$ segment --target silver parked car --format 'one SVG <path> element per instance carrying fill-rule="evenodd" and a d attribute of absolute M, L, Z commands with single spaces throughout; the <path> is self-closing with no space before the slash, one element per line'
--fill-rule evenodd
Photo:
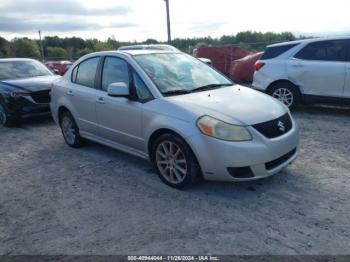
<path fill-rule="evenodd" d="M 339 37 L 337 38 L 320 38 L 281 43 L 269 46 L 261 58 L 255 65 L 255 70 L 252 88 L 263 91 L 278 99 L 289 107 L 292 108 L 301 103 L 327 103 L 346 104 L 350 105 L 350 37 Z"/>
<path fill-rule="evenodd" d="M 86 138 L 152 161 L 161 179 L 168 185 L 179 188 L 202 179 L 228 181 L 241 181 L 258 179 L 275 174 L 296 158 L 299 135 L 297 126 L 291 117 L 288 108 L 278 101 L 264 94 L 235 84 L 211 67 L 188 55 L 180 52 L 145 50 L 129 50 L 92 53 L 79 59 L 60 80 L 54 84 L 51 94 L 51 108 L 54 120 L 60 125 L 65 141 L 69 146 L 80 147 Z"/>

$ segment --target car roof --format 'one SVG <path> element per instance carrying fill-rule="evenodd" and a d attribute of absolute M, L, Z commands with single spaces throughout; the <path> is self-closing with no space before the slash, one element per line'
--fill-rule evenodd
<path fill-rule="evenodd" d="M 133 56 L 136 55 L 153 54 L 159 54 L 176 53 L 182 53 L 179 51 L 173 51 L 157 50 L 143 49 L 145 50 L 121 50 L 117 52 L 127 53 Z"/>
<path fill-rule="evenodd" d="M 9 62 L 24 61 L 37 61 L 39 60 L 27 58 L 0 58 L 0 62 Z"/>
<path fill-rule="evenodd" d="M 141 44 L 139 45 L 134 45 L 122 46 L 117 49 L 120 50 L 138 50 L 149 49 L 169 51 L 178 51 L 178 49 L 173 46 L 166 44 L 151 44 L 149 45 L 145 44 Z M 165 49 L 159 49 L 161 48 L 167 48 Z"/>
<path fill-rule="evenodd" d="M 324 37 L 312 38 L 299 40 L 283 42 L 270 45 L 267 46 L 268 48 L 271 47 L 284 46 L 282 45 L 293 44 L 310 43 L 315 42 L 329 40 L 337 40 L 350 39 L 350 36 L 340 36 L 336 37 Z"/>
<path fill-rule="evenodd" d="M 160 54 L 179 53 L 183 53 L 179 51 L 173 51 L 155 50 L 144 49 L 140 50 L 139 49 L 137 50 L 122 50 L 108 51 L 104 51 L 91 53 L 87 56 L 96 55 L 102 55 L 121 54 L 127 54 L 133 56 L 137 55 L 154 54 Z"/>

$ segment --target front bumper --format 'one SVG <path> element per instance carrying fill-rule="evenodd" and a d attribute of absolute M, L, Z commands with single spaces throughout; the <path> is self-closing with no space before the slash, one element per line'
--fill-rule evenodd
<path fill-rule="evenodd" d="M 266 138 L 252 127 L 248 127 L 253 137 L 253 141 L 237 142 L 229 142 L 220 140 L 200 134 L 187 139 L 197 158 L 202 169 L 203 175 L 206 180 L 224 181 L 245 181 L 254 180 L 271 176 L 279 172 L 296 158 L 298 153 L 299 131 L 297 125 L 293 119 L 293 126 L 291 130 L 283 135 L 272 139 Z"/>
<path fill-rule="evenodd" d="M 46 115 L 50 114 L 50 108 L 48 103 L 36 103 L 30 99 L 26 97 L 20 97 L 15 99 L 13 98 L 7 98 L 5 102 L 10 114 L 11 115 L 15 116 L 19 116 L 23 118 L 35 116 Z"/>

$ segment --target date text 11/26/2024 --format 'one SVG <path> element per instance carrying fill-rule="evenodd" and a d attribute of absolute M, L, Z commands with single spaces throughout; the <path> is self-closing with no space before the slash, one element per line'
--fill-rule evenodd
<path fill-rule="evenodd" d="M 219 261 L 219 258 L 216 256 L 207 255 L 197 256 L 158 256 L 154 255 L 156 256 L 129 256 L 127 257 L 128 261 Z"/>

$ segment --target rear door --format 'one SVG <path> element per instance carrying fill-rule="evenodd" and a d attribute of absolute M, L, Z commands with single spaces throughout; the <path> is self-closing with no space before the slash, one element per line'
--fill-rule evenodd
<path fill-rule="evenodd" d="M 287 65 L 286 63 L 288 76 L 293 82 L 300 86 L 303 94 L 319 96 L 342 97 L 346 78 L 346 40 L 328 40 L 326 41 L 320 41 L 307 44 L 304 48 L 294 55 L 294 58 L 288 60 Z"/>
<path fill-rule="evenodd" d="M 96 78 L 100 57 L 93 57 L 87 59 L 83 61 L 73 69 L 71 79 L 72 83 L 69 87 L 66 94 L 67 97 L 70 101 L 74 108 L 74 112 L 73 112 L 79 127 L 82 132 L 87 132 L 96 135 L 98 131 L 98 127 L 96 111 L 96 99 L 97 95 L 96 84 Z"/>

